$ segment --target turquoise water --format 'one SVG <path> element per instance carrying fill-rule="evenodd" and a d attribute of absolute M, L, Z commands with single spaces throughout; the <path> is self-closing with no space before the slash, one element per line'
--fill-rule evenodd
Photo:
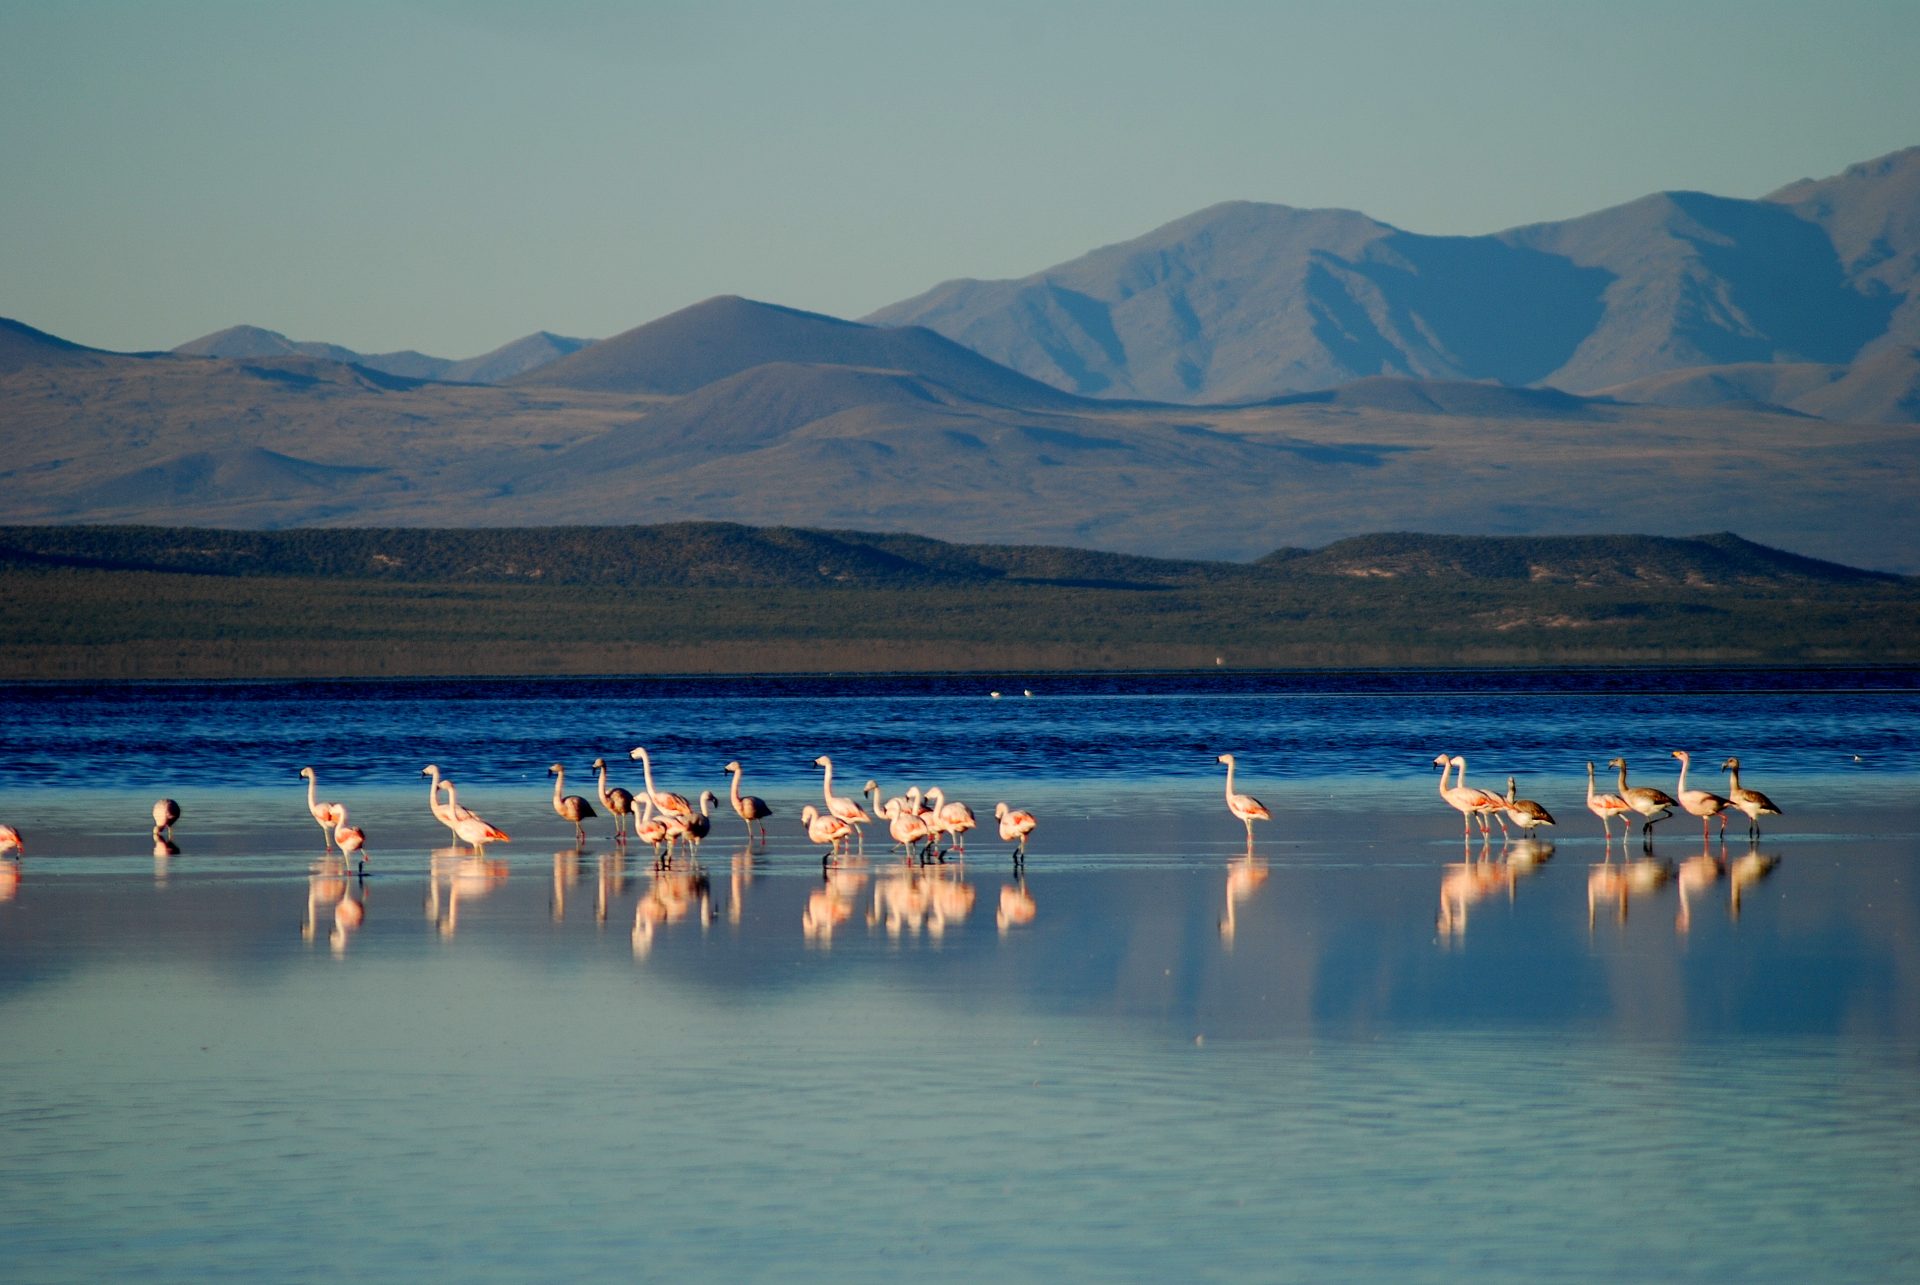
<path fill-rule="evenodd" d="M 264 747 L 258 762 L 198 743 L 181 797 L 178 855 L 154 857 L 145 828 L 151 783 L 48 748 L 50 740 L 98 746 L 102 728 L 166 725 L 179 689 L 62 693 L 58 732 L 14 737 L 6 759 L 42 765 L 0 795 L 29 844 L 10 888 L 0 882 L 0 1277 L 1894 1279 L 1912 1275 L 1920 1243 L 1920 796 L 1909 758 L 1920 720 L 1902 691 L 1646 692 L 1701 756 L 1738 751 L 1786 813 L 1704 882 L 1594 899 L 1593 870 L 1643 855 L 1605 844 L 1563 762 L 1659 745 L 1600 741 L 1595 691 L 1528 693 L 1525 719 L 1558 769 L 1465 739 L 1511 693 L 1079 694 L 1105 704 L 1085 755 L 1113 771 L 1072 770 L 1079 718 L 953 696 L 930 736 L 953 755 L 971 726 L 988 768 L 939 773 L 984 815 L 1002 788 L 1042 816 L 1024 876 L 977 830 L 966 861 L 912 868 L 870 844 L 829 879 L 791 820 L 818 781 L 799 767 L 763 773 L 777 809 L 771 842 L 748 848 L 730 815 L 698 861 L 661 874 L 593 829 L 586 847 L 496 744 L 467 769 L 448 722 L 488 692 L 375 691 L 369 715 L 416 738 L 330 775 L 369 831 L 372 875 L 355 880 L 322 863 L 302 785 L 272 746 L 326 744 L 278 693 L 194 688 L 194 721 Z M 1385 761 L 1446 738 L 1485 761 L 1475 776 L 1518 770 L 1560 817 L 1549 846 L 1462 844 L 1423 764 Z M 751 764 L 803 759 L 818 739 L 851 752 L 863 777 L 889 768 L 910 784 L 911 736 L 870 766 L 856 757 L 872 712 L 843 689 L 789 697 Z M 1148 757 L 1208 734 L 1205 709 L 1232 704 L 1243 787 L 1276 814 L 1248 856 L 1215 776 Z M 416 752 L 428 744 L 513 838 L 483 863 L 426 817 Z M 569 726 L 580 704 L 564 683 L 495 712 L 510 745 Z M 1703 851 L 1688 822 L 1657 830 L 1652 857 L 1676 866 Z M 992 719 L 1042 719 L 1048 744 L 995 749 Z M 676 789 L 696 784 L 692 719 L 659 721 L 689 747 L 670 759 Z M 1751 852 L 1775 863 L 1736 896 L 1731 872 Z M 1358 745 L 1371 771 L 1293 745 Z"/>

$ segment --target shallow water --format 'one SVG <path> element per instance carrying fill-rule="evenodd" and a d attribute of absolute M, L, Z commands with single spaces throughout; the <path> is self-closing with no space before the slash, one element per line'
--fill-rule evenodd
<path fill-rule="evenodd" d="M 0 918 L 0 1235 L 6 1280 L 363 1274 L 527 1279 L 593 1275 L 1233 1277 L 1883 1279 L 1909 1274 L 1920 1247 L 1920 807 L 1920 700 L 1902 675 L 1312 676 L 1106 691 L 1111 679 L 992 702 L 972 680 L 663 688 L 661 684 L 382 684 L 8 690 L 0 815 L 28 837 Z M 1667 741 L 1741 760 L 1786 812 L 1751 849 L 1739 818 L 1718 868 L 1620 897 L 1592 876 L 1638 856 L 1585 813 L 1583 760 L 1622 753 L 1670 791 Z M 693 872 L 655 873 L 649 850 L 622 853 L 593 822 L 583 851 L 546 805 L 545 767 L 638 743 L 690 794 L 736 754 L 781 814 L 764 848 L 724 814 Z M 877 839 L 829 879 L 793 824 L 820 749 L 890 789 L 941 778 L 984 814 L 1002 791 L 1043 818 L 1023 878 L 984 826 L 964 862 L 908 868 Z M 1472 755 L 1475 780 L 1513 772 L 1560 817 L 1552 844 L 1462 843 L 1426 762 L 1441 747 Z M 372 874 L 361 882 L 324 865 L 294 767 L 311 760 L 369 830 Z M 452 852 L 421 804 L 428 757 L 470 784 L 461 795 L 514 835 L 481 858 Z M 1273 811 L 1249 862 L 1209 754 L 1226 748 Z M 177 856 L 152 856 L 145 807 L 162 787 L 184 803 Z M 1658 828 L 1652 854 L 1676 867 L 1703 850 L 1686 817 Z"/>

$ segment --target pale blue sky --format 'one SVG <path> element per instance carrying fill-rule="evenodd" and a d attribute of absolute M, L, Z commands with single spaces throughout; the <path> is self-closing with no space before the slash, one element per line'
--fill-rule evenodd
<path fill-rule="evenodd" d="M 160 349 L 239 321 L 371 351 L 410 347 L 457 359 L 538 329 L 603 337 L 720 292 L 854 317 L 956 276 L 1017 277 L 1228 198 L 1351 208 L 1416 232 L 1477 233 L 1579 214 L 1672 187 L 1749 197 L 1920 141 L 1920 0 L 1690 0 L 1253 3 L 776 3 L 766 0 L 420 3 L 0 2 L 0 312 L 88 345 Z"/>

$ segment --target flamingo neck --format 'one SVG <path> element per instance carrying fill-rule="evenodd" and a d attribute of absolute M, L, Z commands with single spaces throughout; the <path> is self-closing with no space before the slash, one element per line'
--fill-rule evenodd
<path fill-rule="evenodd" d="M 1683 754 L 1680 758 L 1680 767 L 1677 790 L 1677 794 L 1682 795 L 1686 793 L 1686 783 L 1689 764 L 1689 758 Z"/>
<path fill-rule="evenodd" d="M 317 808 L 317 797 L 316 790 L 318 777 L 310 772 L 307 777 L 309 784 L 308 789 L 309 809 L 314 812 Z"/>
<path fill-rule="evenodd" d="M 564 778 L 564 768 L 554 774 L 555 778 L 553 796 L 555 806 L 559 805 L 562 797 Z"/>
<path fill-rule="evenodd" d="M 645 749 L 640 749 L 640 758 L 643 765 L 643 774 L 650 803 L 655 790 L 650 768 L 650 759 Z"/>
<path fill-rule="evenodd" d="M 743 769 L 736 766 L 731 773 L 731 802 L 737 811 L 742 805 L 742 799 L 740 787 Z"/>
<path fill-rule="evenodd" d="M 830 758 L 823 758 L 824 777 L 823 782 L 823 794 L 827 799 L 831 799 L 832 766 Z"/>
<path fill-rule="evenodd" d="M 1235 767 L 1235 763 L 1230 757 L 1227 763 L 1227 775 L 1224 789 L 1226 797 L 1230 800 L 1232 798 Z"/>
<path fill-rule="evenodd" d="M 1619 783 L 1622 796 L 1624 797 L 1628 791 L 1627 769 L 1623 760 L 1619 769 Z"/>

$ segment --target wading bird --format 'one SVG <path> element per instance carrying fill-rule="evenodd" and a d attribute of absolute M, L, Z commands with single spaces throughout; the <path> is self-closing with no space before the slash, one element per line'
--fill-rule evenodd
<path fill-rule="evenodd" d="M 596 758 L 591 766 L 598 774 L 597 794 L 602 805 L 614 819 L 616 828 L 614 837 L 617 842 L 625 842 L 627 818 L 633 813 L 633 795 L 629 791 L 617 786 L 609 788 L 607 781 L 607 768 L 603 758 Z"/>
<path fill-rule="evenodd" d="M 348 808 L 344 805 L 339 805 L 338 820 L 334 828 L 334 838 L 343 857 L 358 861 L 358 873 L 365 874 L 365 859 L 360 854 L 366 842 L 366 836 L 363 829 L 348 825 Z"/>
<path fill-rule="evenodd" d="M 765 820 L 775 812 L 761 797 L 741 794 L 742 765 L 736 760 L 726 765 L 724 770 L 731 774 L 730 801 L 732 808 L 747 826 L 748 835 L 751 840 L 753 828 L 758 822 L 763 843 L 766 839 Z"/>
<path fill-rule="evenodd" d="M 1249 795 L 1235 792 L 1233 786 L 1236 760 L 1233 754 L 1222 754 L 1217 757 L 1217 761 L 1226 765 L 1225 801 L 1227 808 L 1234 817 L 1242 821 L 1246 829 L 1248 848 L 1253 846 L 1253 820 L 1271 820 L 1271 814 L 1264 804 Z"/>
<path fill-rule="evenodd" d="M 1708 839 L 1709 819 L 1718 815 L 1723 839 L 1726 823 L 1725 813 L 1730 800 L 1703 790 L 1690 790 L 1687 785 L 1687 776 L 1690 765 L 1690 756 L 1687 751 L 1675 750 L 1670 753 L 1681 763 L 1676 791 L 1681 809 L 1702 820 L 1703 843 Z"/>
<path fill-rule="evenodd" d="M 1529 834 L 1540 825 L 1554 826 L 1556 822 L 1548 810 L 1536 801 L 1516 798 L 1516 779 L 1510 775 L 1507 782 L 1507 791 L 1503 801 L 1502 809 L 1507 817 Z"/>
<path fill-rule="evenodd" d="M 1595 793 L 1595 764 L 1587 760 L 1587 808 L 1603 821 L 1603 830 L 1609 842 L 1611 838 L 1610 821 L 1615 815 L 1623 818 L 1623 839 L 1626 825 L 1624 814 L 1631 810 L 1625 800 L 1611 793 Z"/>
<path fill-rule="evenodd" d="M 1439 786 L 1440 797 L 1450 806 L 1461 812 L 1463 819 L 1463 840 L 1469 837 L 1470 821 L 1478 816 L 1483 835 L 1491 830 L 1485 818 L 1494 801 L 1494 796 L 1463 784 L 1465 761 L 1461 756 L 1449 756 L 1442 752 L 1432 762 L 1442 768 Z M 1456 768 L 1460 770 L 1461 780 L 1449 786 L 1449 773 Z"/>
<path fill-rule="evenodd" d="M 630 751 L 630 758 L 642 761 L 646 794 L 654 808 L 663 813 L 675 814 L 683 818 L 691 817 L 695 811 L 692 805 L 682 794 L 658 791 L 654 784 L 648 752 L 644 747 L 636 747 Z"/>
<path fill-rule="evenodd" d="M 598 816 L 582 796 L 574 795 L 563 796 L 564 778 L 564 766 L 558 763 L 550 765 L 549 773 L 554 779 L 552 806 L 557 815 L 573 824 L 576 831 L 576 842 L 584 845 L 585 837 L 582 820 Z"/>
<path fill-rule="evenodd" d="M 1014 858 L 1016 866 L 1023 865 L 1028 838 L 1037 826 L 1037 818 L 1029 811 L 1012 809 L 1005 801 L 996 803 L 995 812 L 1000 836 L 1003 841 L 1016 843 Z"/>
<path fill-rule="evenodd" d="M 814 760 L 815 765 L 824 768 L 823 793 L 827 814 L 846 824 L 863 843 L 864 835 L 861 826 L 872 821 L 872 817 L 851 799 L 833 794 L 831 789 L 833 770 L 832 762 L 829 756 L 821 755 Z"/>
<path fill-rule="evenodd" d="M 1663 791 L 1653 787 L 1629 787 L 1627 779 L 1627 764 L 1622 756 L 1609 760 L 1609 765 L 1619 771 L 1619 794 L 1633 810 L 1644 818 L 1642 828 L 1643 840 L 1650 845 L 1653 825 L 1671 815 L 1672 809 L 1678 806 L 1677 801 Z"/>
<path fill-rule="evenodd" d="M 1726 759 L 1721 767 L 1730 775 L 1729 803 L 1747 815 L 1750 821 L 1749 837 L 1754 840 L 1759 837 L 1758 818 L 1763 815 L 1782 816 L 1781 810 L 1764 794 L 1758 791 L 1742 788 L 1739 779 L 1740 761 L 1736 757 Z"/>
<path fill-rule="evenodd" d="M 483 849 L 485 844 L 492 842 L 509 842 L 509 836 L 471 811 L 458 805 L 456 786 L 452 781 L 443 779 L 440 783 L 448 795 L 448 809 L 455 819 L 452 826 L 455 836 L 477 850 Z"/>
<path fill-rule="evenodd" d="M 316 823 L 322 830 L 327 850 L 331 851 L 333 842 L 332 831 L 338 820 L 338 812 L 341 807 L 338 803 L 316 801 L 317 774 L 310 765 L 299 770 L 299 775 L 309 782 L 307 806 Z"/>
<path fill-rule="evenodd" d="M 152 806 L 153 828 L 153 839 L 171 839 L 171 828 L 181 815 L 180 805 L 170 798 L 163 798 L 156 801 Z"/>

